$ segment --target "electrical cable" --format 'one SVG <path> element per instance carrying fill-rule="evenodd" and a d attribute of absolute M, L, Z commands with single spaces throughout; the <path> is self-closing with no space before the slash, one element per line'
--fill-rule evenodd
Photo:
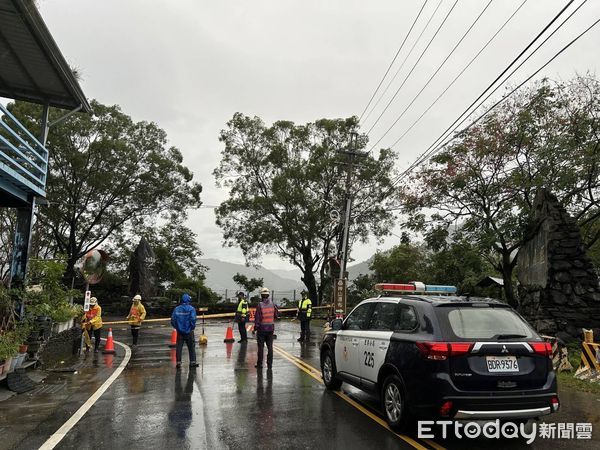
<path fill-rule="evenodd" d="M 443 0 L 439 0 L 437 7 L 436 7 L 418 36 L 411 47 L 404 59 L 383 91 L 371 109 L 364 118 L 365 122 L 367 120 L 379 104 L 393 83 L 404 66 L 406 62 L 419 42 L 420 42 L 421 38 L 429 26 L 443 2 Z"/>
<path fill-rule="evenodd" d="M 500 99 L 485 111 L 466 127 L 460 131 L 461 133 L 468 130 L 480 121 L 484 117 L 508 98 L 556 59 L 559 56 L 600 22 L 598 18 L 594 23 L 567 44 L 549 60 L 541 66 L 507 94 Z M 436 148 L 426 159 L 428 159 L 434 154 L 440 151 L 458 136 L 454 136 Z M 409 173 L 408 169 L 403 172 L 403 176 L 399 178 L 397 182 L 398 184 Z M 415 165 L 411 170 L 414 169 Z"/>
<path fill-rule="evenodd" d="M 433 80 L 463 41 L 474 27 L 491 4 L 493 0 L 489 0 L 482 10 L 455 45 L 446 57 L 441 63 L 419 91 L 401 113 L 384 133 L 371 147 L 368 152 L 371 152 L 376 147 L 379 142 L 381 142 L 410 108 L 422 93 Z"/>
<path fill-rule="evenodd" d="M 506 20 L 501 26 L 481 48 L 460 72 L 455 77 L 438 96 L 408 128 L 404 132 L 389 148 L 393 148 L 412 130 L 431 109 L 446 93 L 456 82 L 480 55 L 500 33 L 526 3 L 529 0 L 524 0 L 511 15 Z"/>
<path fill-rule="evenodd" d="M 448 12 L 425 48 L 409 72 L 388 103 L 375 121 L 367 132 L 366 134 L 369 135 L 373 129 L 387 110 L 409 78 L 437 36 L 446 22 L 448 18 L 455 8 L 459 0 L 455 0 L 452 6 Z"/>
<path fill-rule="evenodd" d="M 448 133 L 443 133 L 444 136 L 441 141 L 445 140 L 471 116 L 476 111 L 521 67 L 559 30 L 563 27 L 568 20 L 588 1 L 584 0 L 576 9 L 569 14 L 562 23 L 535 48 L 531 54 L 525 59 L 495 88 L 482 100 L 479 103 L 472 111 L 461 120 L 462 114 L 459 118 L 460 122 Z M 468 130 L 484 116 L 515 92 L 526 82 L 528 81 L 558 56 L 563 51 L 575 41 L 572 41 L 548 62 L 531 75 L 517 87 L 487 110 L 461 132 Z M 446 141 L 443 145 L 434 147 L 430 146 L 410 167 L 411 171 L 414 167 L 414 163 L 419 164 L 430 157 L 454 139 L 454 137 Z M 441 140 L 439 138 L 434 142 L 436 143 Z"/>
<path fill-rule="evenodd" d="M 547 61 L 507 94 L 500 99 L 483 113 L 471 124 L 465 130 L 469 128 L 479 121 L 493 109 L 502 103 L 545 68 L 581 38 L 597 25 L 600 23 L 600 19 L 598 19 L 587 28 L 564 46 Z M 399 175 L 392 183 L 388 191 L 384 194 L 384 198 L 388 196 L 393 190 L 395 186 L 399 183 L 416 167 L 431 156 L 432 154 L 424 158 L 420 157 Z M 444 147 L 456 137 L 454 137 L 435 148 L 436 153 Z M 365 209 L 361 214 L 367 213 L 370 208 Z"/>
<path fill-rule="evenodd" d="M 365 107 L 359 118 L 359 122 L 361 121 L 363 116 L 371 104 L 378 91 L 400 53 L 418 20 L 422 12 L 429 0 L 425 0 L 412 24 L 405 37 L 392 60 L 382 78 L 372 95 L 369 101 Z"/>
<path fill-rule="evenodd" d="M 565 11 L 575 0 L 570 0 L 540 32 L 536 36 L 513 60 L 486 88 L 463 112 L 428 148 L 425 152 L 425 154 L 437 145 L 440 141 L 444 140 L 446 135 L 463 117 L 481 99 L 517 62 L 535 43 L 559 18 Z"/>

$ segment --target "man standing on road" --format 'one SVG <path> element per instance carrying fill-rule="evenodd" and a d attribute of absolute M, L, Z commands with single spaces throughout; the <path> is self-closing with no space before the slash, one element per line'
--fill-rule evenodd
<path fill-rule="evenodd" d="M 238 329 L 240 334 L 240 338 L 239 343 L 247 342 L 247 334 L 246 325 L 248 313 L 248 303 L 243 292 L 239 291 L 237 295 L 238 299 L 238 305 L 237 310 L 235 316 L 235 320 L 238 324 Z"/>
<path fill-rule="evenodd" d="M 276 307 L 270 298 L 270 290 L 264 287 L 260 290 L 261 300 L 257 307 L 255 315 L 255 329 L 257 333 L 258 351 L 257 362 L 255 367 L 261 370 L 263 364 L 264 346 L 266 342 L 268 352 L 267 357 L 267 368 L 272 370 L 273 354 L 274 321 L 277 315 L 277 311 Z"/>
<path fill-rule="evenodd" d="M 301 292 L 302 297 L 298 305 L 297 318 L 299 319 L 301 327 L 301 333 L 300 338 L 296 341 L 301 342 L 310 339 L 310 324 L 312 309 L 312 303 L 305 290 Z"/>
<path fill-rule="evenodd" d="M 102 310 L 98 302 L 96 297 L 91 297 L 89 310 L 84 313 L 82 323 L 82 327 L 84 331 L 85 345 L 85 351 L 87 352 L 90 350 L 91 344 L 90 332 L 93 332 L 95 342 L 94 343 L 94 353 L 98 353 L 101 339 L 101 331 L 103 324 L 101 316 L 101 312 Z"/>
<path fill-rule="evenodd" d="M 132 345 L 137 346 L 140 328 L 142 323 L 146 316 L 146 312 L 145 307 L 141 304 L 141 295 L 135 295 L 133 298 L 132 305 L 128 314 L 127 319 L 129 323 L 131 328 L 132 340 Z"/>
<path fill-rule="evenodd" d="M 182 352 L 184 341 L 187 346 L 189 354 L 190 368 L 198 367 L 200 365 L 196 362 L 195 343 L 194 331 L 196 324 L 196 311 L 194 307 L 190 305 L 191 297 L 186 293 L 182 295 L 181 304 L 174 309 L 171 319 L 171 324 L 177 332 L 176 353 L 176 368 L 181 369 Z"/>

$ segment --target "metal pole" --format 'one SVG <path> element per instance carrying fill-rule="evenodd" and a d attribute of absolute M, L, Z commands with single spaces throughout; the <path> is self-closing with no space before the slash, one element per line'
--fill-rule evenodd
<path fill-rule="evenodd" d="M 84 339 L 84 331 L 82 326 L 82 331 L 81 338 L 80 342 L 79 355 L 81 355 L 83 349 Z M 89 289 L 89 284 L 90 283 L 86 282 L 84 293 L 84 300 L 85 298 L 85 294 Z M 73 280 L 74 282 L 74 278 L 73 276 Z M 85 300 L 84 301 L 85 303 Z M 84 313 L 85 315 L 85 312 Z"/>
<path fill-rule="evenodd" d="M 341 266 L 340 278 L 346 279 L 346 270 L 348 255 L 348 245 L 350 222 L 351 211 L 352 199 L 349 193 L 346 204 L 346 210 L 344 226 L 343 239 L 342 243 Z"/>

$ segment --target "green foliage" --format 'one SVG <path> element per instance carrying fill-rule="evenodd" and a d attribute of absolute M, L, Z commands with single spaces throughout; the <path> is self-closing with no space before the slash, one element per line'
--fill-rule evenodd
<path fill-rule="evenodd" d="M 421 281 L 421 277 L 425 271 L 426 263 L 424 249 L 408 244 L 400 244 L 385 252 L 379 252 L 375 254 L 369 268 L 374 271 L 374 278 L 376 282 L 400 283 L 415 280 Z"/>
<path fill-rule="evenodd" d="M 341 163 L 344 158 L 338 151 L 348 149 L 351 134 L 358 128 L 358 119 L 354 117 L 346 119 L 324 119 L 303 125 L 297 125 L 288 121 L 279 121 L 268 127 L 260 118 L 236 113 L 221 133 L 220 140 L 224 145 L 221 162 L 214 172 L 218 185 L 228 188 L 229 198 L 216 209 L 217 223 L 223 230 L 226 246 L 240 246 L 248 262 L 258 261 L 263 253 L 274 252 L 302 270 L 302 279 L 313 301 L 320 303 L 328 281 L 325 261 L 336 252 L 335 247 L 341 232 L 339 225 L 331 223 L 330 214 L 331 209 L 343 210 L 345 202 L 345 167 Z M 369 154 L 357 164 L 352 181 L 353 209 L 352 240 L 366 241 L 370 235 L 383 236 L 392 225 L 392 215 L 383 203 L 389 193 L 396 155 L 390 149 Z M 358 135 L 356 150 L 364 150 L 368 140 L 366 135 Z"/>
<path fill-rule="evenodd" d="M 351 307 L 353 307 L 363 300 L 371 297 L 375 297 L 380 294 L 374 290 L 375 281 L 374 276 L 361 274 L 355 278 L 348 288 L 347 297 L 347 308 L 348 312 Z"/>
<path fill-rule="evenodd" d="M 56 322 L 64 322 L 76 317 L 82 313 L 80 307 L 75 306 L 70 303 L 70 297 L 78 295 L 78 291 L 67 289 L 62 282 L 67 263 L 63 260 L 32 260 L 30 264 L 30 285 L 36 285 L 26 292 L 26 296 L 27 300 L 25 308 L 26 315 L 30 317 L 45 316 L 49 316 Z"/>
<path fill-rule="evenodd" d="M 381 293 L 373 289 L 375 283 L 405 283 L 411 281 L 420 281 L 426 284 L 440 284 L 457 286 L 459 293 L 467 293 L 471 294 L 480 293 L 481 289 L 476 287 L 477 283 L 486 276 L 493 274 L 493 269 L 480 254 L 477 248 L 463 239 L 460 233 L 456 233 L 451 240 L 447 236 L 445 241 L 439 241 L 433 246 L 411 244 L 406 241 L 384 252 L 379 252 L 374 256 L 370 266 L 374 274 L 358 276 L 349 287 L 348 296 L 348 305 L 352 306 L 367 298 L 376 296 Z"/>
<path fill-rule="evenodd" d="M 260 287 L 264 285 L 263 278 L 249 278 L 241 273 L 236 273 L 232 278 L 234 282 L 240 286 L 242 286 L 245 290 L 249 292 L 253 292 Z"/>
<path fill-rule="evenodd" d="M 403 187 L 402 200 L 409 228 L 422 232 L 436 240 L 435 235 L 446 232 L 457 222 L 466 240 L 477 247 L 480 253 L 503 276 L 506 299 L 516 305 L 511 276 L 517 263 L 514 253 L 523 244 L 525 229 L 531 218 L 533 202 L 537 191 L 542 188 L 550 189 L 574 217 L 582 228 L 585 242 L 590 249 L 600 240 L 600 229 L 597 224 L 600 219 L 600 134 L 600 81 L 590 77 L 577 77 L 569 82 L 552 82 L 545 80 L 534 84 L 495 109 L 480 122 L 462 133 L 448 146 L 417 171 Z"/>
<path fill-rule="evenodd" d="M 187 208 L 200 206 L 201 185 L 192 181 L 194 175 L 183 163 L 182 152 L 168 144 L 166 133 L 154 123 L 135 122 L 117 106 L 107 106 L 92 100 L 93 114 L 76 114 L 50 128 L 47 146 L 50 156 L 47 191 L 50 204 L 38 210 L 38 232 L 47 237 L 48 253 L 66 255 L 69 279 L 74 262 L 87 251 L 100 245 L 108 238 L 128 225 L 134 226 L 142 221 L 152 221 L 167 213 L 176 213 L 181 219 L 185 218 Z M 40 129 L 41 106 L 18 101 L 7 107 L 28 129 Z M 62 111 L 50 109 L 50 122 L 62 115 Z"/>
<path fill-rule="evenodd" d="M 16 355 L 18 351 L 18 346 L 23 343 L 19 334 L 15 331 L 7 331 L 0 335 L 0 362 L 4 361 L 8 358 L 12 357 Z"/>

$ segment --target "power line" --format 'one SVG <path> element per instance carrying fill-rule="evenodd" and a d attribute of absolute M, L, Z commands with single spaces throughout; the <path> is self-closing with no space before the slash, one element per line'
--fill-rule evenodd
<path fill-rule="evenodd" d="M 455 83 L 480 55 L 498 35 L 526 3 L 529 0 L 523 0 L 523 1 L 501 26 L 467 64 L 455 77 L 450 83 L 426 109 L 409 127 L 390 147 L 391 149 L 400 142 L 420 121 L 442 97 Z"/>
<path fill-rule="evenodd" d="M 535 43 L 559 18 L 564 12 L 575 0 L 570 0 L 543 29 L 512 61 L 486 88 L 461 114 L 428 148 L 424 153 L 425 155 L 440 142 L 444 139 L 446 134 L 462 119 L 464 115 L 468 113 L 475 104 L 500 80 Z"/>
<path fill-rule="evenodd" d="M 370 133 L 385 113 L 398 94 L 417 66 L 420 61 L 427 51 L 435 39 L 450 15 L 456 7 L 458 0 L 455 0 L 452 6 L 448 12 L 425 48 L 405 78 L 392 97 L 371 127 L 366 134 L 369 135 Z"/>
<path fill-rule="evenodd" d="M 503 102 L 550 64 L 559 56 L 563 53 L 598 24 L 600 23 L 600 19 L 598 19 L 563 47 L 552 57 L 507 94 L 484 112 L 471 124 L 462 131 L 465 131 L 474 125 L 478 122 L 493 109 Z M 455 138 L 454 136 L 443 144 L 436 147 L 433 152 L 425 152 L 414 162 L 398 176 L 384 195 L 385 198 L 392 192 L 396 185 L 402 181 L 413 169 L 435 153 L 439 151 Z M 360 213 L 364 214 L 372 208 L 367 208 Z"/>
<path fill-rule="evenodd" d="M 376 147 L 379 142 L 381 142 L 410 108 L 439 72 L 455 51 L 474 27 L 491 4 L 493 0 L 489 0 L 485 6 L 468 28 L 446 57 L 437 68 L 424 85 L 386 131 L 371 147 L 368 152 L 370 152 Z"/>
<path fill-rule="evenodd" d="M 429 25 L 435 16 L 442 4 L 443 0 L 439 0 L 437 7 L 436 7 L 418 36 L 411 47 L 404 59 L 385 88 L 381 94 L 378 99 L 364 118 L 365 122 L 367 120 L 379 104 L 384 97 L 387 92 L 404 66 L 406 62 L 421 39 L 426 30 L 428 29 Z"/>
<path fill-rule="evenodd" d="M 598 18 L 594 23 L 573 39 L 550 59 L 504 96 L 485 111 L 460 132 L 466 131 L 472 127 L 499 105 L 518 90 L 551 63 L 559 56 L 600 22 Z M 414 167 L 423 162 L 434 154 L 440 151 L 458 136 L 454 136 L 442 144 L 439 145 L 425 157 L 420 159 L 418 164 L 413 163 L 410 167 L 403 172 L 393 184 L 394 185 L 403 180 Z"/>
<path fill-rule="evenodd" d="M 392 60 L 382 78 L 377 87 L 373 93 L 369 101 L 365 107 L 359 118 L 359 122 L 361 121 L 363 116 L 371 104 L 378 91 L 400 53 L 419 18 L 428 1 L 429 0 L 425 0 L 412 24 L 405 37 Z"/>
<path fill-rule="evenodd" d="M 503 81 L 490 92 L 487 95 L 472 111 L 461 120 L 466 111 L 458 118 L 460 122 L 456 125 L 450 133 L 444 132 L 434 143 L 440 142 L 446 139 L 458 128 L 478 109 L 521 67 L 555 34 L 558 30 L 562 28 L 565 24 L 588 0 L 584 0 L 575 10 L 571 12 L 559 26 L 554 30 L 516 67 L 510 73 Z M 431 146 L 409 167 L 411 171 L 415 167 L 431 157 L 435 153 L 448 144 L 453 138 L 444 143 L 441 147 L 439 146 L 435 147 Z M 518 89 L 517 88 L 490 108 L 474 122 L 462 131 L 466 131 L 494 108 L 506 98 Z M 525 80 L 525 82 L 529 80 L 545 66 L 544 66 Z M 558 56 L 559 52 L 551 61 Z M 523 82 L 518 87 L 520 87 L 525 83 Z"/>

